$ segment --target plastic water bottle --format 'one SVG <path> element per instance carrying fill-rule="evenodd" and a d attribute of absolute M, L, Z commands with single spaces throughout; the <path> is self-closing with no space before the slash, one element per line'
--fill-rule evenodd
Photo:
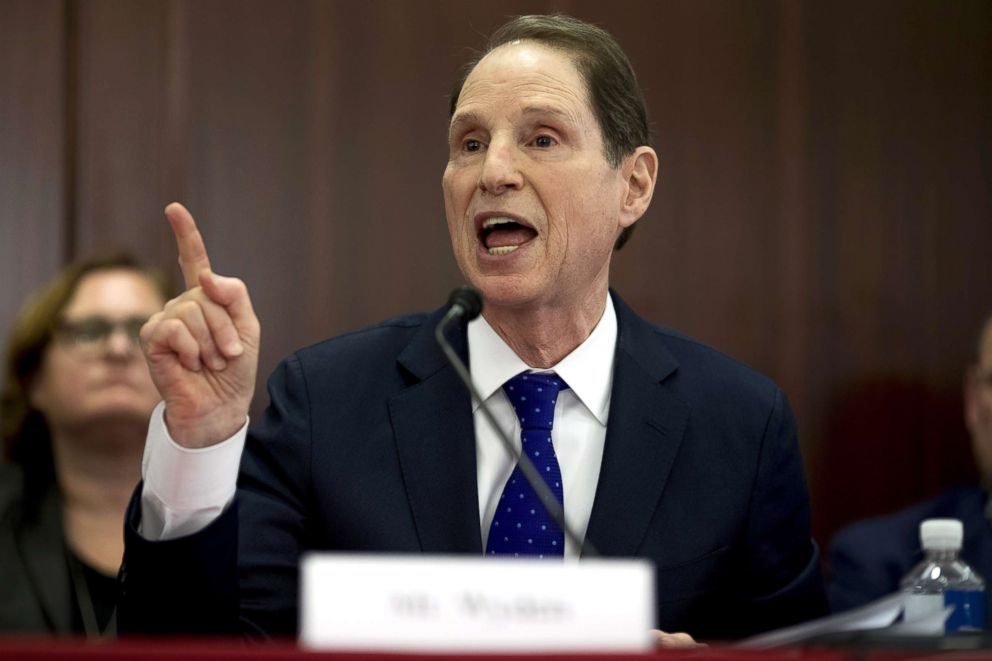
<path fill-rule="evenodd" d="M 904 622 L 909 623 L 942 612 L 948 607 L 954 606 L 942 629 L 933 629 L 928 632 L 938 634 L 985 630 L 986 626 L 986 603 L 985 584 L 983 578 L 959 558 L 963 537 L 963 526 L 961 521 L 956 519 L 927 519 L 920 524 L 920 536 L 925 558 L 904 577 L 901 584 L 904 592 Z"/>

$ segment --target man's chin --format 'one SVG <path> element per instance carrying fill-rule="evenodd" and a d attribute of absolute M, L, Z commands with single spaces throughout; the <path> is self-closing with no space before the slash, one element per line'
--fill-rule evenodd
<path fill-rule="evenodd" d="M 520 277 L 503 276 L 501 277 L 488 277 L 473 285 L 483 293 L 483 311 L 496 309 L 505 310 L 513 310 L 531 307 L 539 301 L 540 297 L 528 280 Z"/>

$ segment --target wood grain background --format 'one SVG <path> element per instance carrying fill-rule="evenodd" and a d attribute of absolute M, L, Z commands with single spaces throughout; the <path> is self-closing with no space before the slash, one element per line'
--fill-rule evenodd
<path fill-rule="evenodd" d="M 785 388 L 796 411 L 813 495 L 815 533 L 822 544 L 838 526 L 975 478 L 961 416 L 960 383 L 981 319 L 992 310 L 992 6 L 987 0 L 753 1 L 640 0 L 506 1 L 494 6 L 450 0 L 423 1 L 125 0 L 0 0 L 0 340 L 23 297 L 69 259 L 120 246 L 175 272 L 175 252 L 161 209 L 174 198 L 186 202 L 202 226 L 216 270 L 247 280 L 263 325 L 262 373 L 296 347 L 403 312 L 436 307 L 459 280 L 444 226 L 439 180 L 445 161 L 446 97 L 454 70 L 507 15 L 561 10 L 610 29 L 628 52 L 644 86 L 662 170 L 654 205 L 615 264 L 613 284 L 642 315 L 694 335 L 769 374 Z"/>

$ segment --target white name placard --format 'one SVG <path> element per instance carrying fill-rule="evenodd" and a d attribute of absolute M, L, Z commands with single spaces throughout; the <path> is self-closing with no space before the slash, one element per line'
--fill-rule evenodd
<path fill-rule="evenodd" d="M 653 567 L 645 560 L 605 560 L 561 561 L 433 556 L 398 556 L 315 553 L 304 556 L 301 569 L 300 643 L 309 648 L 429 651 L 560 651 L 579 650 L 636 651 L 652 649 L 655 604 Z"/>

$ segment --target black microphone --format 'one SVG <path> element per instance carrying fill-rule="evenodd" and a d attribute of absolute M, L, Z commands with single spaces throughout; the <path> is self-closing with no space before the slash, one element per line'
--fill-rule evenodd
<path fill-rule="evenodd" d="M 474 401 L 478 402 L 485 418 L 495 432 L 505 450 L 519 466 L 523 475 L 541 502 L 543 507 L 579 552 L 579 556 L 594 557 L 599 555 L 595 548 L 588 539 L 583 542 L 565 520 L 563 508 L 528 457 L 517 450 L 509 436 L 498 423 L 485 401 L 481 397 L 473 383 L 469 370 L 447 340 L 444 333 L 447 327 L 454 319 L 461 318 L 467 323 L 479 315 L 483 307 L 482 295 L 478 290 L 468 286 L 461 286 L 452 291 L 448 299 L 449 310 L 435 328 L 435 337 L 448 360 L 471 395 Z"/>
<path fill-rule="evenodd" d="M 467 285 L 463 285 L 453 290 L 449 296 L 448 304 L 452 309 L 456 309 L 456 314 L 462 318 L 465 323 L 473 320 L 481 313 L 483 302 L 481 293 L 473 287 Z"/>

